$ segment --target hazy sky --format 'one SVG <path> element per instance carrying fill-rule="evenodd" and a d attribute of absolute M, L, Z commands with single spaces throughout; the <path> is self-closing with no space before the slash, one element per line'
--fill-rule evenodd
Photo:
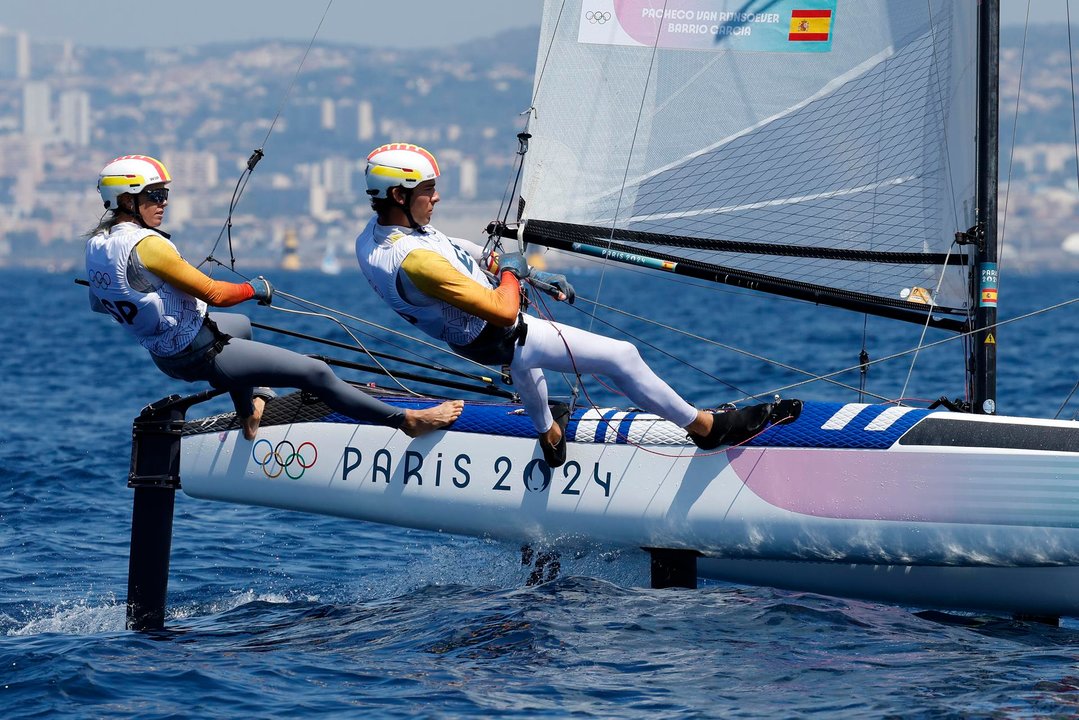
<path fill-rule="evenodd" d="M 236 40 L 277 38 L 310 40 L 327 5 L 327 0 L 148 0 L 131 4 L 88 0 L 1 0 L 0 24 L 10 29 L 27 31 L 37 40 L 72 40 L 78 45 L 144 47 L 155 45 L 168 46 Z M 368 45 L 397 45 L 429 47 L 485 37 L 501 29 L 539 25 L 542 2 L 533 0 L 335 0 L 317 38 Z M 1059 22 L 1064 16 L 1067 0 L 1030 0 L 1032 22 Z M 1002 0 L 1002 24 L 1022 24 L 1029 0 Z M 1072 0 L 1073 18 L 1079 23 L 1079 0 Z"/>
<path fill-rule="evenodd" d="M 35 39 L 71 39 L 78 45 L 145 47 L 157 44 L 165 46 L 251 39 L 291 39 L 309 41 L 328 6 L 328 0 L 147 0 L 128 4 L 95 0 L 34 0 L 26 2 L 0 0 L 0 25 L 13 30 L 25 30 Z M 488 36 L 502 29 L 539 25 L 542 3 L 537 0 L 334 0 L 317 39 L 371 45 L 414 47 L 445 45 Z"/>

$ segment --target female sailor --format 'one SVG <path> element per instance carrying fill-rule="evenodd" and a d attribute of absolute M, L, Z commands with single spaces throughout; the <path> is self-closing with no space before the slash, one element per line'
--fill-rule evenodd
<path fill-rule="evenodd" d="M 282 348 L 252 341 L 250 320 L 242 314 L 207 312 L 208 306 L 227 307 L 253 299 L 266 306 L 272 302 L 273 289 L 268 281 L 261 277 L 240 284 L 214 280 L 184 260 L 167 234 L 159 230 L 168 203 L 170 174 L 160 161 L 145 155 L 127 155 L 112 160 L 100 172 L 97 186 L 107 212 L 87 236 L 86 267 L 93 310 L 109 314 L 147 350 L 157 367 L 171 377 L 189 382 L 204 381 L 230 394 L 247 440 L 255 439 L 266 399 L 274 395 L 266 386 L 298 388 L 312 393 L 334 410 L 360 421 L 391 426 L 415 437 L 449 425 L 460 415 L 462 402 L 449 401 L 421 410 L 401 409 L 382 402 L 338 378 L 326 363 Z"/>

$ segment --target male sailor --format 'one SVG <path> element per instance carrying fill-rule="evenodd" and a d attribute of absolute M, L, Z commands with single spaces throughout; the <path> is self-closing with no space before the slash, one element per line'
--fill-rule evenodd
<path fill-rule="evenodd" d="M 532 279 L 556 300 L 574 302 L 574 290 L 564 275 L 533 271 L 520 253 L 485 255 L 482 247 L 465 239 L 450 238 L 430 225 L 434 209 L 440 199 L 435 185 L 440 172 L 433 154 L 414 144 L 392 143 L 375 148 L 367 157 L 366 186 L 375 214 L 355 241 L 359 265 L 374 290 L 394 311 L 432 337 L 447 342 L 455 352 L 483 364 L 508 366 L 511 378 L 534 425 L 545 460 L 553 468 L 566 461 L 565 428 L 569 413 L 552 416 L 543 370 L 604 375 L 638 407 L 683 427 L 702 450 L 743 442 L 766 427 L 772 408 L 768 403 L 717 413 L 694 409 L 644 363 L 635 345 L 522 313 L 521 282 Z"/>

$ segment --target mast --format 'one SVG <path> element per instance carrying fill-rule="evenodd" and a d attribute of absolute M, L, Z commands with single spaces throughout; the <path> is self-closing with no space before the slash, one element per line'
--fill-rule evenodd
<path fill-rule="evenodd" d="M 978 176 L 977 193 L 977 237 L 975 258 L 970 279 L 971 305 L 974 309 L 973 345 L 969 370 L 972 408 L 975 413 L 996 414 L 997 300 L 998 269 L 997 262 L 998 117 L 999 76 L 999 0 L 980 0 L 978 18 L 978 100 L 977 165 Z"/>

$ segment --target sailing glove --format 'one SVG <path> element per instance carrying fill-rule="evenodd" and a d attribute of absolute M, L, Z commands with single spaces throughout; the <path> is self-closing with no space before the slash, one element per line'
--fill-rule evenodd
<path fill-rule="evenodd" d="M 575 292 L 565 275 L 541 271 L 533 271 L 531 275 L 533 285 L 557 300 L 573 304 L 575 297 Z"/>
<path fill-rule="evenodd" d="M 259 305 L 267 306 L 271 305 L 273 293 L 273 288 L 269 281 L 261 276 L 247 282 L 254 290 L 253 298 L 257 300 Z"/>
<path fill-rule="evenodd" d="M 530 275 L 531 269 L 528 265 L 524 255 L 520 253 L 510 253 L 508 254 L 500 255 L 498 259 L 498 266 L 499 272 L 510 272 L 519 280 L 526 280 Z"/>

